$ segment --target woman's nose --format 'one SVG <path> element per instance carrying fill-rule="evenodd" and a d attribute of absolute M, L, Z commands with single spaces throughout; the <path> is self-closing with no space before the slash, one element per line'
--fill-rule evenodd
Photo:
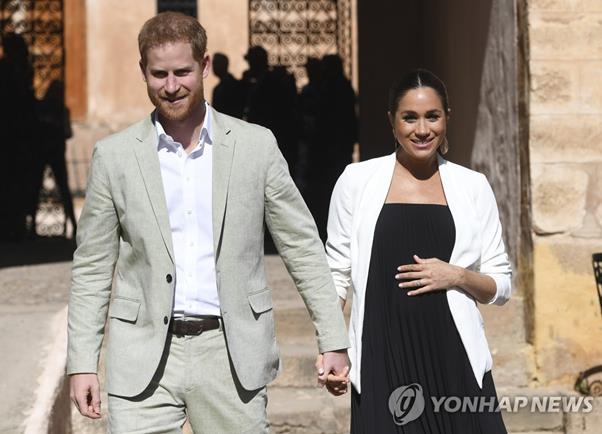
<path fill-rule="evenodd" d="M 429 130 L 425 120 L 423 119 L 419 119 L 416 128 L 416 134 L 421 136 L 425 136 L 429 134 Z"/>

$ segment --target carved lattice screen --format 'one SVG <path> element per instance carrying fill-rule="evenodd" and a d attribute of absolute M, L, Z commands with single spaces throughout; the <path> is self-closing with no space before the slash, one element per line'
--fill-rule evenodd
<path fill-rule="evenodd" d="M 351 0 L 249 0 L 249 46 L 261 45 L 268 51 L 270 65 L 286 65 L 295 75 L 299 87 L 306 82 L 304 66 L 308 57 L 321 57 L 327 54 L 339 54 L 342 58 L 346 74 L 351 79 L 352 67 L 351 14 Z"/>
<path fill-rule="evenodd" d="M 64 76 L 63 21 L 63 0 L 5 0 L 0 2 L 0 33 L 4 35 L 10 33 L 16 33 L 22 35 L 29 47 L 34 73 L 33 81 L 36 97 L 43 97 L 50 83 L 55 80 L 63 80 Z"/>
<path fill-rule="evenodd" d="M 64 81 L 63 0 L 0 0 L 0 37 L 13 33 L 22 36 L 29 50 L 29 58 L 33 71 L 33 89 L 37 99 L 42 99 L 51 83 L 56 80 Z M 63 224 L 63 207 L 60 201 L 60 197 L 50 170 L 46 169 L 44 176 L 44 181 L 39 196 L 38 211 L 35 224 L 37 233 L 45 236 L 58 235 L 62 234 Z"/>

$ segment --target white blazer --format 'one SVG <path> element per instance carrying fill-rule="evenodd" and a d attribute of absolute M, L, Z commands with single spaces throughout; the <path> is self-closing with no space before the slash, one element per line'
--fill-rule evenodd
<path fill-rule="evenodd" d="M 338 180 L 333 192 L 329 212 L 328 225 L 327 256 L 338 294 L 342 298 L 346 298 L 348 289 L 352 287 L 353 297 L 349 334 L 351 345 L 349 352 L 351 363 L 350 378 L 357 391 L 361 393 L 361 355 L 365 294 L 375 225 L 388 192 L 396 161 L 394 154 L 349 165 Z M 449 263 L 489 275 L 495 280 L 497 288 L 496 295 L 489 303 L 503 305 L 511 296 L 511 268 L 502 238 L 502 231 L 494 194 L 485 176 L 479 173 L 447 161 L 439 156 L 438 160 L 440 175 L 447 203 L 453 217 L 456 230 L 455 243 Z M 460 288 L 451 288 L 446 291 L 451 313 L 465 348 L 478 384 L 482 388 L 483 375 L 492 368 L 492 360 L 485 335 L 482 318 L 474 298 Z"/>

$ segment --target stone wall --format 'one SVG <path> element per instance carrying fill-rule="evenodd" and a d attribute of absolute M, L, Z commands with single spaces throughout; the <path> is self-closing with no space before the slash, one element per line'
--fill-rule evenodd
<path fill-rule="evenodd" d="M 229 71 L 237 78 L 241 78 L 243 71 L 248 68 L 248 63 L 243 59 L 249 44 L 249 4 L 248 0 L 230 0 L 226 2 L 222 0 L 198 0 L 198 19 L 207 31 L 208 43 L 207 50 L 211 57 L 217 52 L 224 54 L 229 58 Z M 213 89 L 219 81 L 212 71 L 204 83 L 206 100 L 211 101 Z"/>
<path fill-rule="evenodd" d="M 144 22 L 156 13 L 156 0 L 125 1 L 121 0 L 107 0 L 97 1 L 87 0 L 86 5 L 87 35 L 88 106 L 87 121 L 91 127 L 99 125 L 114 129 L 118 129 L 143 117 L 153 109 L 148 99 L 144 82 L 138 65 L 139 57 L 137 42 L 137 35 Z"/>
<path fill-rule="evenodd" d="M 572 383 L 580 370 L 602 363 L 602 319 L 591 264 L 591 254 L 602 250 L 602 82 L 599 77 L 602 64 L 602 3 L 598 0 L 531 0 L 529 4 L 529 24 L 531 87 L 530 92 L 530 142 L 534 282 L 534 334 L 539 381 L 545 383 Z"/>

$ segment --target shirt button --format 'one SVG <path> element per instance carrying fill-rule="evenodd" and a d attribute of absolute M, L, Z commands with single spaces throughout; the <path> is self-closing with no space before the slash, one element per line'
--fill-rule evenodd
<path fill-rule="evenodd" d="M 178 157 L 181 157 L 182 156 L 182 152 L 179 150 L 177 153 Z"/>
<path fill-rule="evenodd" d="M 190 211 L 189 209 L 187 212 L 187 215 L 191 215 L 192 213 L 191 209 Z"/>
<path fill-rule="evenodd" d="M 186 181 L 190 182 L 191 178 L 190 177 L 186 177 Z"/>
<path fill-rule="evenodd" d="M 163 321 L 165 325 L 167 325 L 169 321 L 167 316 L 164 316 Z"/>
<path fill-rule="evenodd" d="M 173 279 L 171 274 L 167 274 L 166 277 L 166 279 L 167 283 L 171 283 Z"/>

